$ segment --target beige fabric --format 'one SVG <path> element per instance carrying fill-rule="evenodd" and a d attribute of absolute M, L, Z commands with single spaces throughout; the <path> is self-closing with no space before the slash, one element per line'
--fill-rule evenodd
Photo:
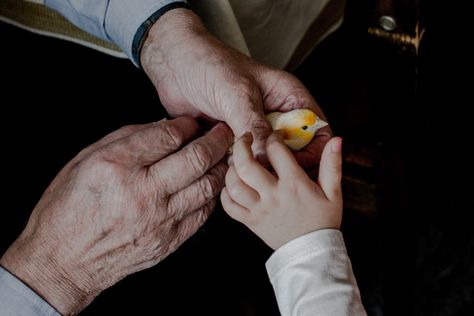
<path fill-rule="evenodd" d="M 325 25 L 323 29 L 319 30 L 319 34 L 310 34 L 313 45 L 307 49 L 311 49 L 325 37 L 339 26 L 342 21 L 344 1 L 324 0 L 283 0 L 245 1 L 231 0 L 240 26 L 248 44 L 252 56 L 265 63 L 281 68 L 289 64 L 312 24 L 327 19 L 333 21 L 329 25 Z M 331 7 L 333 3 L 339 3 L 339 6 Z M 332 7 L 334 10 L 324 10 Z"/>
<path fill-rule="evenodd" d="M 340 25 L 342 21 L 345 0 L 194 0 L 188 0 L 192 7 L 199 14 L 210 31 L 219 38 L 231 46 L 263 63 L 279 68 L 293 68 L 298 65 L 317 44 Z M 125 56 L 117 47 L 94 37 L 78 29 L 59 15 L 43 6 L 41 0 L 0 0 L 0 19 L 35 32 L 76 42 L 118 57 Z"/>
<path fill-rule="evenodd" d="M 298 65 L 321 40 L 340 26 L 343 16 L 345 4 L 345 0 L 211 0 L 187 0 L 202 17 L 209 30 L 228 44 L 251 56 L 261 62 L 279 68 L 293 68 Z"/>

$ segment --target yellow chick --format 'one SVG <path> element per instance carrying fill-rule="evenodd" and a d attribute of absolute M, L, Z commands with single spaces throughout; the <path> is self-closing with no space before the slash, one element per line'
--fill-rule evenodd
<path fill-rule="evenodd" d="M 282 130 L 283 132 L 284 141 L 288 147 L 294 151 L 304 148 L 313 138 L 317 130 L 329 124 L 322 120 L 313 112 L 307 109 L 296 109 L 288 112 L 273 112 L 266 115 L 266 118 L 271 125 L 273 130 Z"/>

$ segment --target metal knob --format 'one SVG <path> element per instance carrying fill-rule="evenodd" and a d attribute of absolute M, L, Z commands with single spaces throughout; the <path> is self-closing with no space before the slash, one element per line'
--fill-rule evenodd
<path fill-rule="evenodd" d="M 384 15 L 386 16 L 381 16 L 379 20 L 379 24 L 382 29 L 389 32 L 394 31 L 397 27 L 397 23 L 395 19 L 393 17 Z"/>

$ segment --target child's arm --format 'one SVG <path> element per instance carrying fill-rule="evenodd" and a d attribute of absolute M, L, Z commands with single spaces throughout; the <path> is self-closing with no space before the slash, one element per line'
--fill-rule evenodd
<path fill-rule="evenodd" d="M 233 153 L 233 162 L 226 176 L 226 187 L 222 190 L 221 198 L 224 209 L 233 218 L 245 224 L 273 249 L 277 249 L 265 265 L 275 291 L 281 315 L 365 315 L 357 286 L 339 227 L 342 219 L 341 165 L 341 138 L 334 138 L 329 141 L 324 150 L 321 158 L 318 182 L 314 183 L 297 163 L 292 154 L 275 133 L 267 140 L 267 155 L 277 175 L 273 175 L 259 164 L 253 157 L 251 147 L 252 139 L 247 133 L 234 144 Z"/>

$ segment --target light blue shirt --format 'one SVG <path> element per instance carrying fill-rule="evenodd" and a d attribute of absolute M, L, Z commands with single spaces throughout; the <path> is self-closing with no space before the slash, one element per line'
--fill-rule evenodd
<path fill-rule="evenodd" d="M 61 316 L 58 312 L 37 294 L 26 285 L 6 270 L 0 267 L 0 316 Z"/>
<path fill-rule="evenodd" d="M 178 7 L 187 7 L 186 0 L 96 0 L 92 1 L 88 0 L 44 0 L 45 5 L 59 12 L 72 23 L 87 32 L 100 38 L 113 43 L 120 47 L 125 54 L 137 65 L 140 65 L 139 56 L 139 52 L 143 41 L 148 30 L 159 17 L 169 10 Z"/>

